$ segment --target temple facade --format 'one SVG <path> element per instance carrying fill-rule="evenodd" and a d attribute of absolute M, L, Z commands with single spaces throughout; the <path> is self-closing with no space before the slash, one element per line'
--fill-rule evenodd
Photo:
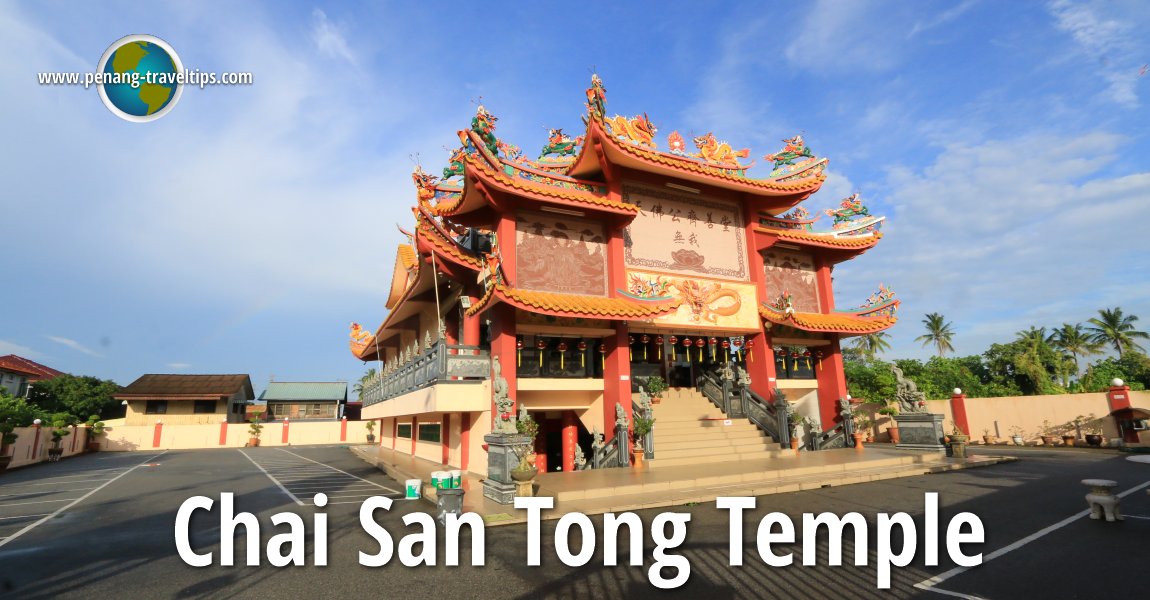
<path fill-rule="evenodd" d="M 884 285 L 866 301 L 838 309 L 832 286 L 833 269 L 877 244 L 883 219 L 870 215 L 857 194 L 814 216 L 799 204 L 821 188 L 828 160 L 815 155 L 800 136 L 785 140 L 782 150 L 762 157 L 772 168 L 767 178 L 749 177 L 750 149 L 734 149 L 711 134 L 690 138 L 673 131 L 661 145 L 648 115 L 608 116 L 605 86 L 596 75 L 587 93 L 583 132 L 574 138 L 555 128 L 536 159 L 496 136 L 496 118 L 481 105 L 439 177 L 416 167 L 414 220 L 396 254 L 385 320 L 372 332 L 352 323 L 351 350 L 357 359 L 380 362 L 380 376 L 364 386 L 362 419 L 378 420 L 381 446 L 482 474 L 487 465 L 483 440 L 497 419 L 510 419 L 524 409 L 541 425 L 536 445 L 540 470 L 577 470 L 631 421 L 641 386 L 657 375 L 676 391 L 662 400 L 670 403 L 721 385 L 725 393 L 741 385 L 749 405 L 707 397 L 731 419 L 758 422 L 751 410 L 769 410 L 781 396 L 821 431 L 834 431 L 846 391 L 840 345 L 846 337 L 880 332 L 894 324 L 898 301 Z M 505 389 L 512 409 L 495 408 L 494 394 Z"/>

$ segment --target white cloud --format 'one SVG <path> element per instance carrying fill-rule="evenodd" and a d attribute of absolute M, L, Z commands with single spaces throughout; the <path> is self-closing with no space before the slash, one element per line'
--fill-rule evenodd
<path fill-rule="evenodd" d="M 897 65 L 901 60 L 898 45 L 903 36 L 896 35 L 903 21 L 894 14 L 898 7 L 871 0 L 861 0 L 849 2 L 837 2 L 833 0 L 817 0 L 804 6 L 804 16 L 798 27 L 794 29 L 794 36 L 786 46 L 783 55 L 793 65 L 799 68 L 823 72 L 849 70 L 882 71 Z M 879 14 L 882 18 L 872 18 Z"/>
<path fill-rule="evenodd" d="M 975 6 L 979 0 L 965 0 L 964 2 L 945 11 L 929 20 L 916 22 L 907 37 L 912 37 L 918 34 L 940 26 L 956 19 Z"/>
<path fill-rule="evenodd" d="M 184 370 L 189 369 L 192 365 L 188 363 L 178 362 L 174 362 L 172 363 L 167 363 L 167 367 L 176 370 Z"/>
<path fill-rule="evenodd" d="M 1143 212 L 1150 193 L 1150 171 L 1106 178 L 1099 173 L 1118 158 L 1125 139 L 1110 133 L 1097 132 L 1075 136 L 1032 136 L 949 147 L 929 166 L 920 170 L 897 168 L 888 172 L 889 204 L 894 208 L 878 247 L 836 273 L 836 291 L 841 305 L 848 306 L 869 293 L 880 280 L 892 285 L 903 300 L 903 322 L 892 331 L 904 345 L 896 350 L 918 347 L 909 341 L 919 334 L 921 314 L 939 312 L 956 325 L 956 348 L 963 353 L 980 352 L 992 342 L 1013 340 L 1014 333 L 1031 325 L 1054 327 L 1063 322 L 1081 322 L 1095 315 L 1095 309 L 1120 305 L 1129 313 L 1150 316 L 1150 269 L 1140 257 L 1144 249 L 1121 235 L 1124 220 Z"/>
<path fill-rule="evenodd" d="M 85 354 L 95 357 L 103 357 L 103 355 L 87 347 L 75 340 L 68 338 L 56 336 L 46 336 L 49 340 Z"/>
<path fill-rule="evenodd" d="M 321 53 L 334 58 L 341 58 L 354 65 L 358 62 L 350 49 L 344 35 L 336 25 L 329 20 L 325 12 L 317 8 L 312 11 L 312 39 Z"/>
<path fill-rule="evenodd" d="M 36 351 L 29 347 L 5 340 L 0 340 L 0 355 L 14 354 L 26 358 L 34 359 L 45 356 L 41 353 Z"/>
<path fill-rule="evenodd" d="M 1096 60 L 1102 65 L 1096 69 L 1108 84 L 1105 94 L 1113 102 L 1128 108 L 1136 108 L 1139 104 L 1135 88 L 1140 56 L 1135 55 L 1137 46 L 1131 36 L 1132 24 L 1128 21 L 1103 16 L 1106 7 L 1082 3 L 1075 3 L 1069 0 L 1055 0 L 1048 5 L 1049 12 L 1055 19 L 1057 28 L 1069 34 L 1092 63 Z"/>

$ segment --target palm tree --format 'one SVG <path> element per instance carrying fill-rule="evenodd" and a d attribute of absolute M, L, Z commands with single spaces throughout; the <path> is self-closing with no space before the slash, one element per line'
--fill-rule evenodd
<path fill-rule="evenodd" d="M 877 354 L 890 350 L 891 346 L 887 340 L 888 336 L 886 332 L 877 332 L 877 333 L 862 335 L 855 338 L 851 345 L 869 360 L 873 360 Z"/>
<path fill-rule="evenodd" d="M 377 373 L 375 367 L 367 370 L 357 383 L 353 386 L 353 390 L 357 395 L 363 392 L 364 388 L 372 379 L 376 378 Z"/>
<path fill-rule="evenodd" d="M 1064 323 L 1061 328 L 1055 330 L 1047 340 L 1052 346 L 1070 355 L 1073 360 L 1075 378 L 1079 373 L 1079 356 L 1085 357 L 1096 354 L 1100 351 L 1101 345 L 1088 333 L 1084 331 L 1081 324 L 1074 324 Z"/>
<path fill-rule="evenodd" d="M 1134 323 L 1139 318 L 1134 315 L 1125 316 L 1119 306 L 1112 309 L 1099 309 L 1100 318 L 1092 318 L 1087 321 L 1094 326 L 1086 328 L 1093 340 L 1100 344 L 1112 344 L 1118 354 L 1120 360 L 1123 356 L 1124 351 L 1133 350 L 1140 351 L 1144 350 L 1134 340 L 1138 338 L 1143 339 L 1150 339 L 1150 335 L 1145 332 L 1135 330 Z"/>
<path fill-rule="evenodd" d="M 953 352 L 954 349 L 951 343 L 954 333 L 951 327 L 952 323 L 946 323 L 944 318 L 941 314 L 935 313 L 929 313 L 923 321 L 928 333 L 919 337 L 914 341 L 922 341 L 924 347 L 930 344 L 934 344 L 940 357 L 941 357 L 948 351 Z"/>

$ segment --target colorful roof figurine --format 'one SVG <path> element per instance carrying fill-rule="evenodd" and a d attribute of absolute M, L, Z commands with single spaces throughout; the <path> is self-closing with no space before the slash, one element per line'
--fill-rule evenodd
<path fill-rule="evenodd" d="M 880 290 L 874 294 L 860 308 L 848 310 L 837 310 L 831 313 L 800 312 L 795 310 L 790 293 L 785 291 L 772 304 L 760 303 L 759 310 L 760 316 L 770 323 L 786 326 L 809 332 L 832 332 L 847 335 L 861 335 L 875 333 L 885 330 L 897 322 L 897 309 L 900 303 L 894 296 L 894 292 L 881 283 Z"/>
<path fill-rule="evenodd" d="M 832 249 L 862 251 L 874 246 L 882 236 L 880 229 L 886 217 L 872 216 L 859 198 L 859 194 L 855 193 L 841 201 L 838 208 L 825 210 L 811 218 L 809 211 L 800 206 L 781 216 L 760 215 L 756 231 L 778 239 L 809 246 Z M 831 230 L 814 230 L 814 223 L 824 215 L 835 218 Z"/>

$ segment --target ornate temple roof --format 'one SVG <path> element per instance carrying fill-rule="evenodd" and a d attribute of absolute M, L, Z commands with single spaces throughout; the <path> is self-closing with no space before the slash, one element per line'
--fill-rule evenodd
<path fill-rule="evenodd" d="M 482 259 L 460 247 L 434 219 L 421 210 L 416 210 L 417 221 L 416 238 L 433 247 L 437 254 L 448 260 L 472 270 L 478 271 L 482 266 Z"/>
<path fill-rule="evenodd" d="M 811 232 L 793 229 L 780 229 L 757 226 L 754 231 L 776 236 L 782 239 L 807 245 L 837 249 L 867 249 L 873 247 L 882 236 L 882 232 L 875 232 L 870 234 L 853 236 L 836 236 L 831 234 Z"/>
<path fill-rule="evenodd" d="M 489 287 L 483 298 L 468 309 L 467 314 L 472 315 L 483 310 L 494 301 L 502 301 L 529 312 L 558 316 L 600 319 L 649 319 L 669 313 L 677 308 L 679 301 L 642 301 L 624 297 L 614 298 L 584 295 L 535 291 L 509 287 L 501 281 Z"/>
<path fill-rule="evenodd" d="M 867 316 L 853 313 L 837 312 L 829 314 L 791 311 L 782 311 L 761 303 L 758 308 L 760 316 L 768 322 L 810 332 L 830 332 L 848 335 L 861 335 L 875 333 L 885 330 L 898 322 L 895 316 Z"/>

